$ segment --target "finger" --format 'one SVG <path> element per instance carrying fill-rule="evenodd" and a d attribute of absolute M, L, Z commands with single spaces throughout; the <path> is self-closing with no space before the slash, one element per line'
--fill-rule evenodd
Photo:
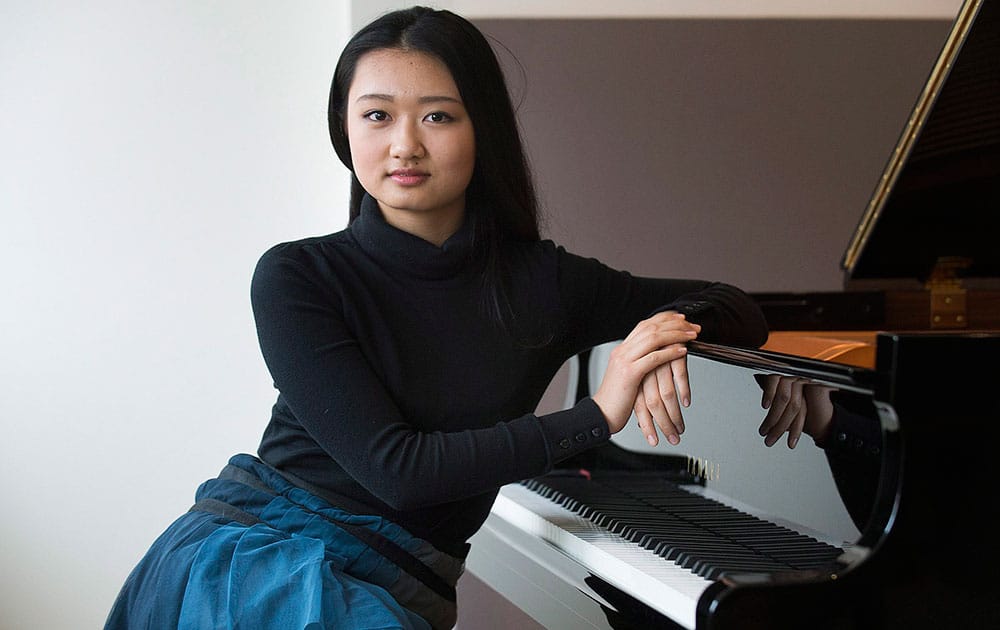
<path fill-rule="evenodd" d="M 767 447 L 771 447 L 776 443 L 791 424 L 797 411 L 790 407 L 786 407 L 781 414 L 778 420 L 768 431 L 764 438 L 764 443 Z"/>
<path fill-rule="evenodd" d="M 766 415 L 758 429 L 758 434 L 762 437 L 767 436 L 770 431 L 779 421 L 783 410 L 784 409 L 772 406 L 768 410 Z"/>
<path fill-rule="evenodd" d="M 780 419 L 771 429 L 765 437 L 764 442 L 766 446 L 770 447 L 777 443 L 785 432 L 789 432 L 791 439 L 796 423 L 799 423 L 800 427 L 804 416 L 802 407 L 797 406 L 793 404 L 786 407 L 782 414 Z M 794 434 L 796 444 L 801 433 L 801 427 Z"/>
<path fill-rule="evenodd" d="M 803 405 L 799 410 L 788 429 L 788 433 L 787 444 L 789 449 L 794 449 L 796 446 L 804 430 L 807 408 Z"/>
<path fill-rule="evenodd" d="M 673 361 L 670 365 L 673 375 L 674 385 L 681 405 L 685 407 L 689 407 L 691 403 L 691 391 L 688 373 L 687 359 L 686 356 Z M 683 432 L 683 425 L 680 430 Z"/>
<path fill-rule="evenodd" d="M 793 379 L 781 378 L 777 383 L 767 414 L 758 431 L 764 438 L 764 444 L 771 446 L 775 443 L 791 422 L 791 418 L 795 416 L 795 394 L 792 388 Z"/>
<path fill-rule="evenodd" d="M 625 341 L 619 347 L 626 356 L 635 359 L 656 350 L 675 344 L 683 344 L 693 340 L 697 337 L 697 332 L 688 327 L 669 327 L 665 326 L 653 329 L 648 329 Z"/>
<path fill-rule="evenodd" d="M 701 329 L 700 325 L 694 324 L 687 321 L 684 315 L 671 311 L 658 313 L 651 317 L 638 323 L 624 340 L 626 342 L 630 342 L 638 338 L 645 337 L 658 332 L 673 330 L 685 330 L 693 332 L 697 334 Z"/>
<path fill-rule="evenodd" d="M 700 333 L 701 325 L 688 321 L 685 315 L 672 311 L 665 311 L 654 315 L 638 324 L 645 328 L 681 328 L 693 330 Z"/>
<path fill-rule="evenodd" d="M 781 379 L 780 375 L 773 374 L 762 376 L 763 384 L 760 379 L 757 383 L 761 383 L 762 391 L 762 397 L 761 404 L 763 409 L 769 409 L 772 403 L 777 388 Z"/>
<path fill-rule="evenodd" d="M 778 425 L 789 404 L 792 402 L 792 379 L 786 378 L 768 378 L 767 388 L 771 390 L 773 382 L 773 391 L 769 394 L 764 395 L 771 397 L 768 403 L 765 407 L 768 412 L 758 431 L 761 436 L 765 436 L 771 433 L 774 427 Z"/>
<path fill-rule="evenodd" d="M 669 411 L 665 405 L 656 370 L 646 375 L 643 380 L 640 393 L 646 406 L 649 410 L 655 423 L 669 443 L 675 445 L 679 443 L 679 436 L 675 427 L 669 417 Z M 672 393 L 672 383 L 670 389 Z"/>
<path fill-rule="evenodd" d="M 797 407 L 796 412 L 789 425 L 788 432 L 787 444 L 790 449 L 794 449 L 800 438 L 804 428 L 808 407 L 805 396 L 805 388 L 808 381 L 801 379 L 796 379 L 793 385 L 794 398 L 797 402 Z"/>
<path fill-rule="evenodd" d="M 787 403 L 782 405 L 783 409 L 778 422 L 770 428 L 764 441 L 766 446 L 770 447 L 778 441 L 783 433 L 790 430 L 797 420 L 802 423 L 805 407 L 802 392 L 802 382 L 798 379 L 788 380 L 789 386 L 787 390 Z M 786 396 L 786 392 L 782 391 L 777 399 L 781 400 Z M 801 432 L 801 425 L 795 437 L 796 443 Z"/>
<path fill-rule="evenodd" d="M 680 342 L 675 342 L 670 344 L 656 347 L 650 350 L 636 359 L 633 363 L 633 368 L 643 376 L 659 367 L 659 366 L 676 360 L 686 356 L 687 352 L 687 348 Z"/>
<path fill-rule="evenodd" d="M 674 330 L 637 336 L 620 344 L 613 349 L 608 364 L 614 364 L 620 367 L 633 366 L 638 362 L 645 360 L 645 364 L 640 366 L 643 375 L 663 362 L 668 359 L 661 354 L 658 361 L 655 357 L 650 360 L 649 355 L 676 345 L 682 345 L 693 339 L 696 333 L 689 331 Z"/>
<path fill-rule="evenodd" d="M 637 395 L 633 409 L 637 418 L 638 425 L 646 440 L 652 446 L 657 446 L 658 440 L 652 415 L 645 403 L 644 394 L 640 391 Z"/>
<path fill-rule="evenodd" d="M 676 433 L 679 442 L 679 436 L 684 432 L 684 425 L 679 396 L 676 390 L 674 373 L 672 367 L 676 361 L 659 366 L 655 372 L 656 385 L 659 399 L 662 403 L 666 413 L 666 418 L 661 416 L 657 419 L 661 429 L 666 436 L 668 430 Z M 668 421 L 672 427 L 664 426 Z"/>

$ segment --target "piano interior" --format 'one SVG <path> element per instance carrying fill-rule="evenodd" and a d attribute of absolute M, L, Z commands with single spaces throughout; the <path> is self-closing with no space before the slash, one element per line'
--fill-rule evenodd
<path fill-rule="evenodd" d="M 876 331 L 842 331 L 773 331 L 762 349 L 823 361 L 827 361 L 871 369 L 875 368 Z"/>

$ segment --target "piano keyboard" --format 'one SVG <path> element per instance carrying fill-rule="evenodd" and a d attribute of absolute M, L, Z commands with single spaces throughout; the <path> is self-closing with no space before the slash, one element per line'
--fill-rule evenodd
<path fill-rule="evenodd" d="M 654 553 L 622 538 L 521 485 L 511 484 L 502 488 L 493 507 L 493 514 L 510 523 L 528 535 L 544 540 L 583 565 L 589 571 L 687 628 L 694 629 L 697 600 L 701 594 L 712 582 L 658 556 Z"/>
<path fill-rule="evenodd" d="M 538 537 L 575 560 L 595 575 L 685 627 L 694 629 L 698 598 L 713 581 L 732 574 L 767 574 L 830 568 L 842 550 L 742 512 L 665 480 L 661 474 L 644 475 L 630 472 L 599 482 L 579 476 L 549 476 L 503 487 L 492 512 L 530 536 Z"/>

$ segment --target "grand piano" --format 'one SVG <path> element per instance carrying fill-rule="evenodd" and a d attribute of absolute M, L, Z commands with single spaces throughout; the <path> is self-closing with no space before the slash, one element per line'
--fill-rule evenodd
<path fill-rule="evenodd" d="M 764 348 L 752 350 L 692 342 L 688 361 L 694 401 L 685 412 L 687 430 L 678 449 L 651 451 L 633 422 L 607 445 L 566 463 L 551 474 L 503 487 L 488 520 L 473 541 L 468 570 L 546 628 L 1000 628 L 1000 540 L 992 503 L 1000 477 L 993 452 L 994 423 L 1000 419 L 1000 331 L 1000 67 L 1000 6 L 996 0 L 968 0 L 963 6 L 844 255 L 844 292 L 757 295 L 773 330 Z M 762 389 L 769 379 L 789 379 L 830 402 L 831 421 L 818 443 L 806 436 L 792 449 L 782 441 L 767 447 L 760 435 Z M 572 370 L 568 404 L 599 383 L 613 343 L 580 355 Z"/>

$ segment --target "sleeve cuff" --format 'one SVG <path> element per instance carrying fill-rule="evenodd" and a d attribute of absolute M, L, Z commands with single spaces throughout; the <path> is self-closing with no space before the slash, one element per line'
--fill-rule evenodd
<path fill-rule="evenodd" d="M 607 423 L 600 409 L 590 397 L 583 399 L 572 408 L 539 417 L 541 428 L 552 465 L 596 446 L 606 443 L 610 437 Z"/>
<path fill-rule="evenodd" d="M 881 428 L 872 419 L 862 415 L 853 413 L 839 406 L 835 406 L 835 412 L 828 434 L 819 446 L 829 453 L 844 456 L 877 457 L 881 452 Z"/>

